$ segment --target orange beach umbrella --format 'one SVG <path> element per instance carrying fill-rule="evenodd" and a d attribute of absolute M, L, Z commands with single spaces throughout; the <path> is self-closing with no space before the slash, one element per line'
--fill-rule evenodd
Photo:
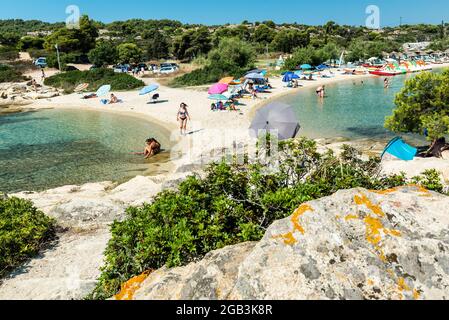
<path fill-rule="evenodd" d="M 234 78 L 232 77 L 226 77 L 222 79 L 218 82 L 220 83 L 223 84 L 228 84 L 228 85 L 234 82 Z"/>

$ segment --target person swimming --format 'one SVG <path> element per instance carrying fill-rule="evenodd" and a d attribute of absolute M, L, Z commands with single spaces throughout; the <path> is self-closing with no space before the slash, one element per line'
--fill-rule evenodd
<path fill-rule="evenodd" d="M 152 138 L 146 140 L 146 146 L 143 156 L 144 154 L 145 159 L 148 159 L 160 153 L 161 149 L 161 145 L 156 139 Z"/>

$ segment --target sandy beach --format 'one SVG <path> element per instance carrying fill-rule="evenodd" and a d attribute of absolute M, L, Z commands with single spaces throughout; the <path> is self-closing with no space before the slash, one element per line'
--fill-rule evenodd
<path fill-rule="evenodd" d="M 26 107 L 31 110 L 50 108 L 64 109 L 93 110 L 108 112 L 141 118 L 157 124 L 165 129 L 165 133 L 172 138 L 171 161 L 164 173 L 146 176 L 139 176 L 121 185 L 113 182 L 94 182 L 80 186 L 66 186 L 42 192 L 22 192 L 14 195 L 33 201 L 37 207 L 56 219 L 67 231 L 60 234 L 59 239 L 51 249 L 44 253 L 41 259 L 34 259 L 25 266 L 26 272 L 19 270 L 1 284 L 0 299 L 81 299 L 92 290 L 100 273 L 104 250 L 110 237 L 109 226 L 113 221 L 124 219 L 126 207 L 148 202 L 160 191 L 174 187 L 187 176 L 195 172 L 201 172 L 201 167 L 212 159 L 215 151 L 222 151 L 226 148 L 232 148 L 235 142 L 253 145 L 248 130 L 255 111 L 262 106 L 284 95 L 295 93 L 340 81 L 360 81 L 373 75 L 344 75 L 336 74 L 335 78 L 321 79 L 314 81 L 300 81 L 302 87 L 296 89 L 286 88 L 280 78 L 269 78 L 273 89 L 268 93 L 260 94 L 258 99 L 241 99 L 240 112 L 211 112 L 206 87 L 196 88 L 170 88 L 162 85 L 158 91 L 161 102 L 157 104 L 148 104 L 149 96 L 139 96 L 138 91 L 114 92 L 124 103 L 112 105 L 102 105 L 98 99 L 82 100 L 80 94 L 63 95 L 56 98 L 37 100 Z M 434 159 L 430 161 L 420 159 L 408 162 L 389 159 L 384 165 L 384 173 L 408 172 L 410 176 L 418 174 L 431 166 L 438 169 L 449 183 L 449 161 L 442 159 Z M 179 106 L 183 102 L 187 103 L 192 120 L 187 130 L 191 133 L 185 137 L 180 135 L 176 117 Z M 323 143 L 319 146 L 323 151 L 327 148 L 337 149 L 343 142 Z M 46 286 L 45 293 L 36 292 L 36 278 Z M 360 145 L 364 145 L 371 150 L 374 148 L 372 141 L 365 141 Z M 146 84 L 157 83 L 155 79 L 143 78 Z M 377 152 L 384 147 L 380 143 L 375 146 Z M 70 260 L 70 271 L 63 266 Z M 435 66 L 435 68 L 449 67 L 449 64 Z M 67 287 L 67 283 L 74 281 L 74 285 Z"/>

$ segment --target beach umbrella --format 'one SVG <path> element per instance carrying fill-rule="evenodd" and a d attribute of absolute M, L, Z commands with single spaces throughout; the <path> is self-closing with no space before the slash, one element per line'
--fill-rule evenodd
<path fill-rule="evenodd" d="M 145 95 L 150 93 L 158 89 L 159 87 L 159 86 L 155 84 L 151 84 L 151 85 L 145 87 L 140 91 L 139 95 Z"/>
<path fill-rule="evenodd" d="M 245 73 L 245 76 L 253 73 L 259 73 L 262 71 L 258 69 L 254 69 L 252 70 L 251 70 Z"/>
<path fill-rule="evenodd" d="M 283 103 L 275 103 L 268 104 L 268 105 L 258 110 L 250 127 L 250 133 L 252 137 L 259 137 L 259 130 L 265 130 L 268 132 L 272 130 L 277 130 L 279 140 L 286 140 L 295 137 L 299 131 L 300 127 L 296 114 L 291 106 Z"/>
<path fill-rule="evenodd" d="M 315 68 L 318 70 L 322 70 L 329 69 L 329 66 L 325 65 L 326 64 L 322 64 L 317 67 Z"/>
<path fill-rule="evenodd" d="M 252 73 L 248 74 L 244 77 L 247 79 L 257 80 L 258 79 L 264 79 L 264 76 L 262 74 L 258 73 Z"/>
<path fill-rule="evenodd" d="M 226 100 L 230 99 L 226 96 L 222 94 L 212 94 L 214 95 L 210 95 L 209 98 L 211 100 L 216 100 L 219 101 Z"/>
<path fill-rule="evenodd" d="M 74 92 L 80 92 L 86 90 L 89 86 L 89 84 L 87 83 L 83 83 L 79 85 L 74 89 Z"/>
<path fill-rule="evenodd" d="M 309 70 L 313 69 L 311 65 L 309 64 L 304 64 L 299 67 L 304 70 Z"/>
<path fill-rule="evenodd" d="M 222 84 L 226 84 L 228 85 L 234 82 L 234 78 L 232 77 L 226 77 L 222 79 L 218 82 Z"/>
<path fill-rule="evenodd" d="M 110 92 L 111 88 L 111 85 L 105 85 L 101 87 L 100 87 L 96 93 L 96 96 L 99 97 L 106 95 Z"/>
<path fill-rule="evenodd" d="M 292 72 L 287 72 L 284 76 L 282 80 L 284 82 L 289 82 L 295 79 L 299 79 L 300 77 L 296 74 Z"/>
<path fill-rule="evenodd" d="M 216 94 L 220 94 L 227 91 L 229 86 L 228 84 L 220 83 L 216 83 L 218 84 L 214 84 L 208 91 L 209 94 L 212 95 Z"/>

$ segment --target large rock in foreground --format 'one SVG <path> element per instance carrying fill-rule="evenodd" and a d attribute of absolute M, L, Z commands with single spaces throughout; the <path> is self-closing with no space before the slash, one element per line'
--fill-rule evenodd
<path fill-rule="evenodd" d="M 301 205 L 291 217 L 277 222 L 270 227 L 265 236 L 257 245 L 247 244 L 227 248 L 211 253 L 201 262 L 184 267 L 170 270 L 162 269 L 150 275 L 132 295 L 134 299 L 353 299 L 449 299 L 449 197 L 430 192 L 418 187 L 411 186 L 378 192 L 361 189 L 338 192 L 333 196 Z"/>

